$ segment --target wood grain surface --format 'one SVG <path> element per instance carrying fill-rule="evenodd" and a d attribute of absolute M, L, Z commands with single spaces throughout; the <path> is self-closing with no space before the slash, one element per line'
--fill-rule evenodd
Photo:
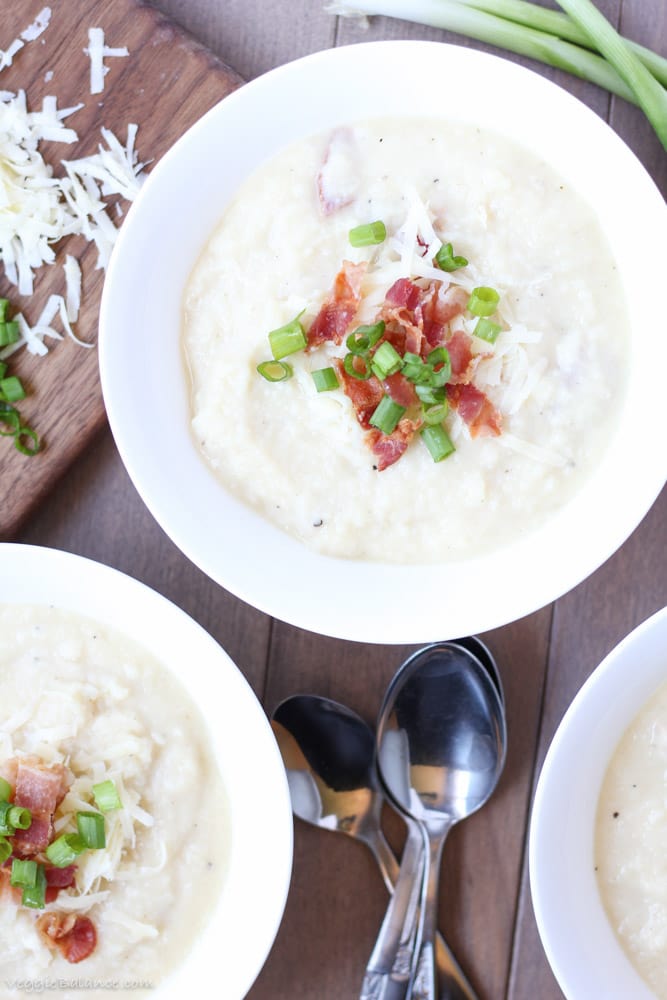
<path fill-rule="evenodd" d="M 136 0 L 51 0 L 51 23 L 39 39 L 27 43 L 0 77 L 0 87 L 9 91 L 25 90 L 30 110 L 40 107 L 44 95 L 57 94 L 59 107 L 70 107 L 82 102 L 86 105 L 66 120 L 79 136 L 77 144 L 45 143 L 39 148 L 56 173 L 63 173 L 59 162 L 95 153 L 101 140 L 100 127 L 110 128 L 124 144 L 130 121 L 139 125 L 137 144 L 140 160 L 155 163 L 183 132 L 208 109 L 242 81 L 218 58 L 158 10 Z M 47 341 L 51 349 L 46 357 L 32 356 L 24 348 L 10 359 L 10 370 L 21 377 L 30 395 L 19 407 L 23 418 L 38 432 L 44 447 L 37 456 L 29 458 L 14 449 L 10 439 L 0 440 L 0 539 L 12 537 L 29 510 L 43 500 L 52 486 L 106 421 L 98 374 L 97 348 L 85 349 L 68 339 L 62 342 Z M 68 252 L 80 260 L 83 274 L 82 310 L 76 327 L 79 338 L 95 344 L 104 271 L 97 269 L 97 249 L 80 237 L 69 237 L 56 244 L 56 263 L 39 269 L 33 296 L 22 298 L 2 273 L 0 292 L 34 324 L 50 294 L 64 294 L 65 282 L 62 264 Z M 83 51 L 88 44 L 88 27 L 102 27 L 108 46 L 129 48 L 128 58 L 108 58 L 104 92 L 90 95 L 90 61 Z M 24 0 L 20 3 L 2 3 L 1 46 L 5 47 L 29 25 L 44 5 L 42 0 Z"/>
<path fill-rule="evenodd" d="M 667 601 L 667 576 L 664 559 L 667 518 L 667 491 L 663 493 L 639 527 L 616 555 L 572 592 L 540 612 L 485 636 L 498 661 L 506 688 L 510 753 L 501 784 L 488 806 L 454 830 L 444 855 L 440 925 L 483 1000 L 562 1000 L 562 994 L 545 959 L 532 914 L 526 868 L 526 841 L 533 793 L 541 762 L 560 719 L 584 680 L 620 638 Z M 131 573 L 182 606 L 220 641 L 246 675 L 268 712 L 288 694 L 307 691 L 329 695 L 352 706 L 372 723 L 388 681 L 408 650 L 401 647 L 369 646 L 320 637 L 271 620 L 212 584 L 175 549 L 140 501 L 123 468 L 109 432 L 103 428 L 47 500 L 34 511 L 18 538 L 27 543 L 48 545 L 84 554 Z M 385 890 L 368 851 L 346 838 L 318 831 L 296 821 L 293 878 L 285 916 L 269 960 L 249 994 L 250 1000 L 354 1000 L 386 903 Z M 247 79 L 314 50 L 376 38 L 426 38 L 468 44 L 448 33 L 386 18 L 373 18 L 368 29 L 325 13 L 321 0 L 156 0 L 156 6 L 180 23 Z M 663 193 L 667 195 L 667 157 L 638 110 L 581 81 L 517 57 L 510 57 L 557 81 L 611 123 L 646 166 Z M 598 5 L 625 33 L 667 55 L 667 4 L 662 0 L 597 0 Z M 404 836 L 400 823 L 388 814 L 386 829 L 398 849 Z M 211 996 L 225 997 L 223 982 L 211 984 Z M 86 6 L 71 0 L 72 9 Z"/>

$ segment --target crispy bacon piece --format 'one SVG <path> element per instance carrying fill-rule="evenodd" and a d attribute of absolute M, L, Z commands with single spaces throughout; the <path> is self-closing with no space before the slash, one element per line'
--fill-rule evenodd
<path fill-rule="evenodd" d="M 367 440 L 372 452 L 377 458 L 377 470 L 381 472 L 400 459 L 406 450 L 415 432 L 421 425 L 421 421 L 414 421 L 404 417 L 399 422 L 395 429 L 389 436 L 374 428 L 367 435 Z"/>
<path fill-rule="evenodd" d="M 326 217 L 354 201 L 359 188 L 357 165 L 358 151 L 352 130 L 348 128 L 337 128 L 331 133 L 316 180 L 318 197 L 321 210 Z"/>
<path fill-rule="evenodd" d="M 45 865 L 45 875 L 47 886 L 61 888 L 67 888 L 74 884 L 77 868 L 76 863 L 62 868 Z"/>
<path fill-rule="evenodd" d="M 344 368 L 343 362 L 339 359 L 334 359 L 334 364 L 344 392 L 350 399 L 354 407 L 357 418 L 362 427 L 366 428 L 370 426 L 370 418 L 383 396 L 383 387 L 377 378 L 373 376 L 366 380 L 360 380 L 348 375 Z"/>
<path fill-rule="evenodd" d="M 452 382 L 464 382 L 468 381 L 469 369 L 473 358 L 471 338 L 463 331 L 457 331 L 447 340 L 445 345 L 449 354 L 451 364 Z"/>
<path fill-rule="evenodd" d="M 30 827 L 25 830 L 16 830 L 11 839 L 14 854 L 22 858 L 26 858 L 44 851 L 50 842 L 53 830 L 52 820 L 50 814 L 33 814 Z"/>
<path fill-rule="evenodd" d="M 469 427 L 472 437 L 495 436 L 500 435 L 502 427 L 502 417 L 485 394 L 475 386 L 469 383 L 453 384 L 449 383 L 446 390 L 448 401 L 457 411 Z"/>
<path fill-rule="evenodd" d="M 368 265 L 365 261 L 356 265 L 348 261 L 343 261 L 342 267 L 336 276 L 332 290 L 319 311 L 308 332 L 308 348 L 312 349 L 328 341 L 332 341 L 337 344 L 341 343 L 359 307 L 361 286 Z"/>
<path fill-rule="evenodd" d="M 390 287 L 385 296 L 385 300 L 389 305 L 407 308 L 414 311 L 420 303 L 422 295 L 422 289 L 408 278 L 400 278 Z"/>
<path fill-rule="evenodd" d="M 67 788 L 65 768 L 60 763 L 49 766 L 35 762 L 31 759 L 23 759 L 19 758 L 17 766 L 14 797 L 15 804 L 28 809 L 34 814 L 45 814 L 52 815 L 65 793 Z"/>
<path fill-rule="evenodd" d="M 57 948 L 68 962 L 75 964 L 85 959 L 91 955 L 95 948 L 97 941 L 95 926 L 88 917 L 52 911 L 44 914 L 37 920 L 36 927 L 43 941 L 53 950 Z"/>
<path fill-rule="evenodd" d="M 416 325 L 414 313 L 404 306 L 392 306 L 385 304 L 381 310 L 380 317 L 386 324 L 385 332 L 382 339 L 387 340 L 402 354 L 409 352 L 421 355 L 423 336 L 420 326 Z"/>
<path fill-rule="evenodd" d="M 46 765 L 34 758 L 17 758 L 14 794 L 14 804 L 29 809 L 32 815 L 32 820 L 28 830 L 17 830 L 12 838 L 13 850 L 18 857 L 28 857 L 45 850 L 50 841 L 52 833 L 52 818 L 57 806 L 67 792 L 68 780 L 64 766 L 60 764 Z"/>
<path fill-rule="evenodd" d="M 411 405 L 419 402 L 414 385 L 399 372 L 389 376 L 383 381 L 385 391 L 395 403 L 407 408 Z"/>
<path fill-rule="evenodd" d="M 449 322 L 465 310 L 469 297 L 468 293 L 461 286 L 451 285 L 445 289 L 441 283 L 433 281 L 423 296 L 422 301 L 417 310 L 417 319 L 420 323 L 429 348 L 435 347 L 444 343 L 447 336 Z"/>

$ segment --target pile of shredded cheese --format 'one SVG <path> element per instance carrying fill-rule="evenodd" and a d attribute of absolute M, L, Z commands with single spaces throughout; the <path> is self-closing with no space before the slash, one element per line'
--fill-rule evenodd
<path fill-rule="evenodd" d="M 59 176 L 55 176 L 53 166 L 44 159 L 40 146 L 43 141 L 74 144 L 80 136 L 63 122 L 85 105 L 59 109 L 56 96 L 44 97 L 41 110 L 29 110 L 24 90 L 15 93 L 0 90 L 0 256 L 7 276 L 21 295 L 32 295 L 36 270 L 56 262 L 55 244 L 65 237 L 79 234 L 97 247 L 97 268 L 106 268 L 118 232 L 104 199 L 116 195 L 132 202 L 140 190 L 145 164 L 140 162 L 135 148 L 137 124 L 129 124 L 124 146 L 109 129 L 101 128 L 103 141 L 95 154 L 72 160 L 61 159 Z M 64 261 L 66 295 L 52 295 L 33 327 L 22 314 L 14 317 L 19 323 L 21 339 L 0 352 L 0 361 L 25 345 L 32 354 L 42 355 L 49 351 L 44 338 L 62 339 L 64 334 L 89 347 L 77 338 L 72 327 L 78 317 L 81 301 L 81 271 L 77 261 L 69 254 Z M 90 29 L 88 54 L 91 60 L 91 93 L 101 92 L 104 73 L 103 57 L 127 55 L 127 49 L 106 48 L 102 29 Z M 4 51 L 0 50 L 0 69 L 10 65 L 14 57 L 27 41 L 37 38 L 48 26 L 52 10 L 46 6 L 35 21 Z M 58 319 L 60 330 L 52 324 Z"/>

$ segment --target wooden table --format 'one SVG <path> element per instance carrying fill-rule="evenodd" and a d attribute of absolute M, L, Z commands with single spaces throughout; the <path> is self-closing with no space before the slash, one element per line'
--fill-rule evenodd
<path fill-rule="evenodd" d="M 445 851 L 440 924 L 465 969 L 485 1000 L 553 1000 L 562 996 L 544 958 L 532 913 L 526 866 L 527 829 L 534 786 L 547 746 L 572 697 L 603 656 L 630 630 L 667 601 L 667 577 L 664 560 L 667 491 L 661 497 L 623 548 L 588 580 L 553 605 L 485 637 L 498 660 L 506 687 L 510 745 L 506 771 L 493 801 L 453 832 Z M 323 638 L 274 621 L 231 596 L 193 567 L 162 533 L 130 484 L 108 430 L 104 430 L 25 526 L 17 540 L 69 550 L 102 561 L 137 577 L 179 604 L 218 639 L 246 675 L 269 712 L 281 698 L 299 691 L 317 692 L 343 701 L 373 721 L 387 680 L 405 656 L 407 648 L 374 647 Z M 345 1000 L 354 998 L 386 903 L 385 891 L 369 852 L 345 838 L 319 832 L 296 822 L 293 881 L 284 919 L 271 955 L 250 994 L 251 1000 Z M 465 42 L 444 32 L 377 17 L 367 31 L 326 13 L 320 0 L 156 0 L 156 5 L 183 25 L 247 79 L 307 52 L 368 39 L 421 38 Z M 562 73 L 547 70 L 525 60 L 581 98 L 617 130 L 647 167 L 663 193 L 667 193 L 667 157 L 638 110 Z M 662 0 L 597 0 L 599 6 L 626 34 L 667 54 L 667 4 Z M 390 836 L 400 845 L 400 824 L 389 816 Z M 224 989 L 212 986 L 211 994 L 224 998 Z"/>

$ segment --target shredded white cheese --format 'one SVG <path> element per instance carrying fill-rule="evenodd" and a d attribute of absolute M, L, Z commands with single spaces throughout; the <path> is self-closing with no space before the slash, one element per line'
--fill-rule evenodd
<path fill-rule="evenodd" d="M 119 195 L 130 201 L 136 197 L 143 179 L 144 163 L 139 162 L 135 146 L 137 126 L 130 123 L 124 146 L 108 128 L 101 129 L 104 142 L 92 156 L 60 161 L 65 176 L 55 177 L 52 166 L 43 159 L 39 146 L 45 140 L 70 144 L 78 140 L 77 132 L 63 123 L 84 105 L 58 109 L 56 96 L 44 97 L 41 110 L 29 112 L 24 91 L 0 94 L 0 255 L 7 276 L 22 295 L 32 295 L 35 270 L 55 262 L 54 244 L 66 236 L 77 233 L 96 245 L 98 253 L 97 267 L 106 268 L 117 234 L 117 229 L 108 213 L 105 197 Z M 81 344 L 72 327 L 79 315 L 81 299 L 81 278 L 79 265 L 71 256 L 65 263 L 66 296 L 52 296 L 37 323 L 31 328 L 23 316 L 18 318 L 21 336 L 19 341 L 2 352 L 3 358 L 24 345 L 34 354 L 47 353 L 44 337 L 62 339 L 63 333 Z M 58 319 L 58 329 L 52 325 Z"/>
<path fill-rule="evenodd" d="M 35 19 L 21 34 L 21 38 L 25 41 L 32 41 L 38 38 L 46 29 L 49 25 L 52 12 L 50 7 L 46 6 L 39 13 Z"/>
<path fill-rule="evenodd" d="M 105 45 L 104 30 L 96 26 L 88 30 L 89 43 L 88 48 L 83 51 L 90 57 L 90 93 L 94 95 L 104 91 L 104 78 L 110 69 L 104 65 L 104 59 L 112 57 L 126 57 L 130 54 L 126 47 L 112 48 Z"/>
<path fill-rule="evenodd" d="M 11 66 L 15 55 L 23 48 L 25 43 L 35 40 L 45 31 L 49 24 L 52 12 L 50 7 L 44 7 L 37 16 L 35 20 L 25 29 L 21 32 L 19 37 L 11 42 L 7 50 L 0 50 L 0 70 Z"/>
<path fill-rule="evenodd" d="M 73 256 L 68 254 L 65 259 L 64 266 L 64 270 L 66 281 L 66 312 L 68 317 L 71 322 L 75 322 L 78 318 L 81 302 L 81 292 L 82 278 L 80 266 L 78 262 Z"/>

